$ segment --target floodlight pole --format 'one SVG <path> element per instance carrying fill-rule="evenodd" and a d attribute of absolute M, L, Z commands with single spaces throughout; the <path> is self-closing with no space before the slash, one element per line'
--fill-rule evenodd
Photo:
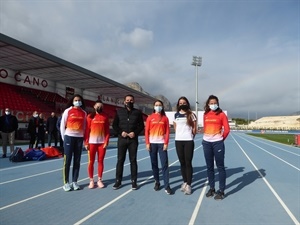
<path fill-rule="evenodd" d="M 196 90 L 195 107 L 195 112 L 197 119 L 197 131 L 198 129 L 198 120 L 199 122 L 198 115 L 198 103 L 199 105 L 198 100 L 198 67 L 202 65 L 202 57 L 197 56 L 193 56 L 193 61 L 191 65 L 195 66 L 196 74 Z"/>

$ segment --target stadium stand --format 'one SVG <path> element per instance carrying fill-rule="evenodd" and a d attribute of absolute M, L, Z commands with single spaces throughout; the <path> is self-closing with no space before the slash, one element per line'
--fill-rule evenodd
<path fill-rule="evenodd" d="M 266 129 L 285 130 L 299 130 L 300 128 L 300 115 L 295 115 L 297 116 L 277 116 L 263 117 L 255 121 L 250 123 L 249 126 L 250 129 Z"/>
<path fill-rule="evenodd" d="M 8 107 L 13 110 L 18 110 L 31 113 L 36 110 L 44 113 L 49 114 L 53 111 L 60 113 L 64 110 L 64 107 L 57 106 L 57 103 L 62 103 L 63 106 L 67 103 L 67 99 L 59 95 L 59 94 L 25 87 L 17 86 L 0 82 L 1 86 L 0 90 L 0 94 L 3 100 L 0 104 L 0 108 Z M 104 112 L 108 115 L 110 119 L 113 119 L 116 111 L 117 107 L 112 105 L 104 104 Z M 86 100 L 85 101 L 88 113 L 89 112 L 93 111 L 93 107 L 95 102 L 96 101 Z"/>
<path fill-rule="evenodd" d="M 21 110 L 27 112 L 32 112 L 36 110 L 42 112 L 50 112 L 54 110 L 55 108 L 55 104 L 56 103 L 47 101 L 46 99 L 40 98 L 36 92 L 37 90 L 32 89 L 23 87 L 15 86 L 9 84 L 1 83 L 0 95 L 1 95 L 2 100 L 0 104 L 0 108 L 3 108 L 8 107 L 13 110 Z"/>
<path fill-rule="evenodd" d="M 19 122 L 19 139 L 27 139 L 26 129 L 28 121 L 34 110 L 44 114 L 46 119 L 53 111 L 60 115 L 64 110 L 69 97 L 76 93 L 80 94 L 84 97 L 86 105 L 86 110 L 88 113 L 92 111 L 95 100 L 98 98 L 102 99 L 104 103 L 104 111 L 112 121 L 118 108 L 123 107 L 123 97 L 128 94 L 133 94 L 135 97 L 135 107 L 143 111 L 144 121 L 147 117 L 147 113 L 151 111 L 149 105 L 152 110 L 152 104 L 155 98 L 149 95 L 133 89 L 101 75 L 69 62 L 0 33 L 0 81 L 0 93 L 1 97 L 0 106 L 0 116 L 4 113 L 4 108 L 9 107 L 17 118 Z"/>

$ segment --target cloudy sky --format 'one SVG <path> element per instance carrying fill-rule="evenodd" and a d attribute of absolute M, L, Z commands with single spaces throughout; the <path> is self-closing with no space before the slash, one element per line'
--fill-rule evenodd
<path fill-rule="evenodd" d="M 153 95 L 164 94 L 173 104 L 181 96 L 186 96 L 194 106 L 195 102 L 195 67 L 191 65 L 193 56 L 202 56 L 202 65 L 198 71 L 199 110 L 203 108 L 203 104 L 209 95 L 213 94 L 219 97 L 221 108 L 228 111 L 229 117 L 259 118 L 263 116 L 280 115 L 287 115 L 300 110 L 300 56 L 300 0 L 129 0 L 33 0 L 0 0 L 0 32 L 11 37 L 123 84 L 136 81 L 148 92 Z"/>

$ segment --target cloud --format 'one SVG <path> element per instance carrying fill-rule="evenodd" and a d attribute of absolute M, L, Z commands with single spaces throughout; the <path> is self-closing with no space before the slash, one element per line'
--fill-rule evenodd
<path fill-rule="evenodd" d="M 208 96 L 213 93 L 219 97 L 222 107 L 228 111 L 230 115 L 239 115 L 256 114 L 260 116 L 271 115 L 284 115 L 300 110 L 299 101 L 300 80 L 299 69 L 299 25 L 300 17 L 297 3 L 293 1 L 265 1 L 261 2 L 243 1 L 210 2 L 206 1 L 161 1 L 132 1 L 57 1 L 55 5 L 47 1 L 1 1 L 1 9 L 0 32 L 83 67 L 121 83 L 138 82 L 144 90 L 154 95 L 163 94 L 173 103 L 182 95 L 186 96 L 194 106 L 195 102 L 195 67 L 191 65 L 193 55 L 202 56 L 203 62 L 198 72 L 200 110 Z"/>
<path fill-rule="evenodd" d="M 142 49 L 150 46 L 153 41 L 153 32 L 139 28 L 135 28 L 132 32 L 128 33 L 122 33 L 121 36 L 121 42 L 127 43 L 134 47 L 135 48 L 142 48 Z"/>

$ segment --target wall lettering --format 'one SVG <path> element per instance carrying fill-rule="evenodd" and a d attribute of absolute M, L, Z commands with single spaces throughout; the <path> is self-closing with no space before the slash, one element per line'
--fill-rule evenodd
<path fill-rule="evenodd" d="M 23 82 L 24 84 L 28 84 L 32 86 L 42 86 L 44 88 L 48 87 L 48 82 L 46 80 L 34 77 L 29 76 L 27 75 L 23 75 L 19 72 L 16 72 L 14 75 L 14 77 L 15 81 L 19 82 Z M 7 70 L 3 69 L 0 69 L 0 77 L 4 79 L 6 79 L 8 77 L 8 73 Z"/>

